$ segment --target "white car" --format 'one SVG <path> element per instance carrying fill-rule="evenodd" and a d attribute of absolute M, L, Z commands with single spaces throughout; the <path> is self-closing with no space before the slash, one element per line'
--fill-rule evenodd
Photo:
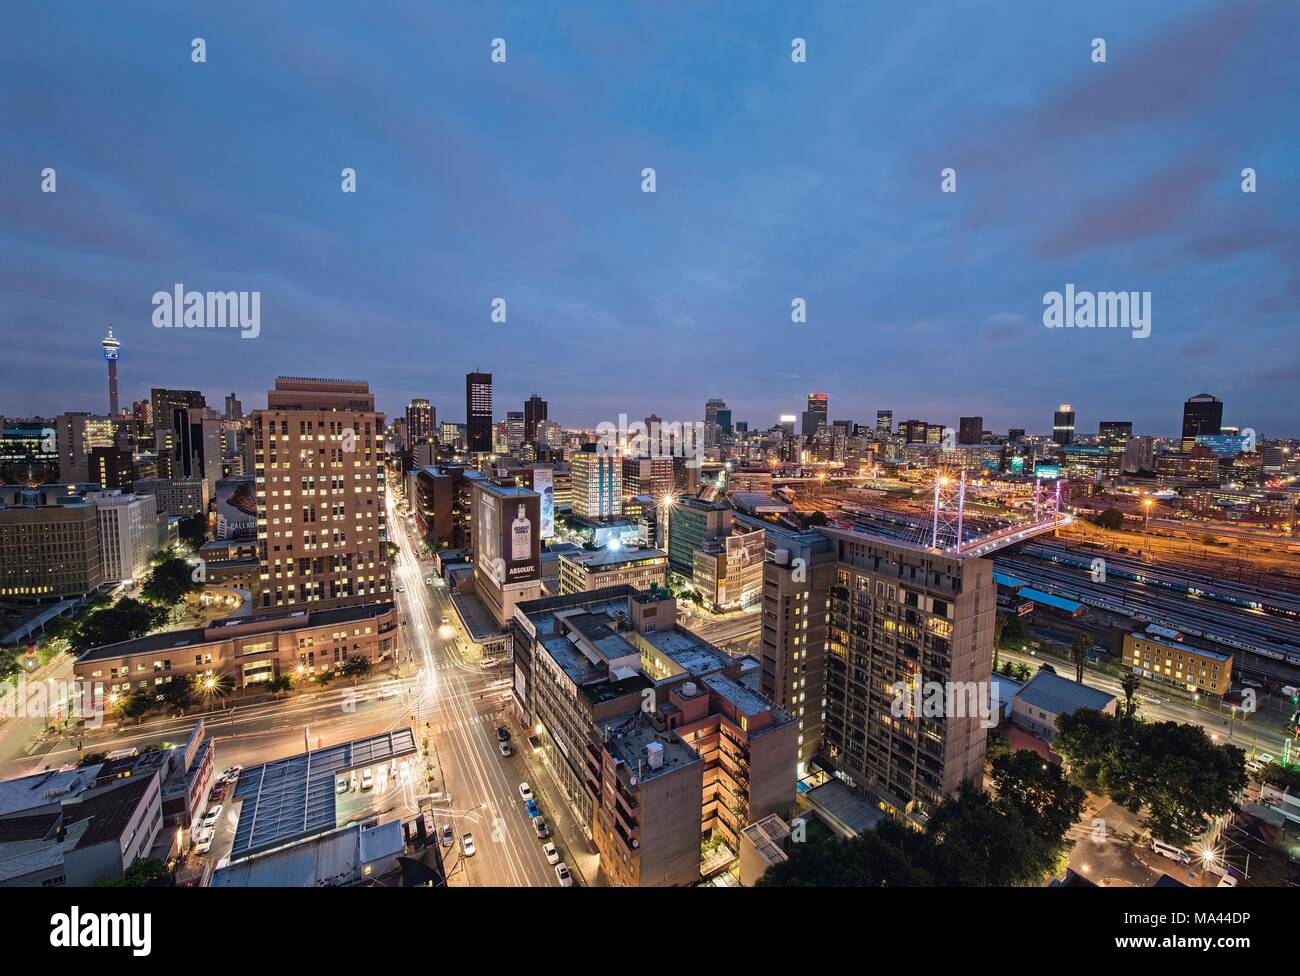
<path fill-rule="evenodd" d="M 381 700 L 389 700 L 398 697 L 400 693 L 398 689 L 390 686 L 381 689 L 378 694 L 378 698 Z"/>
<path fill-rule="evenodd" d="M 336 794 L 342 794 L 349 791 L 349 781 L 345 778 L 338 778 L 336 782 Z"/>
<path fill-rule="evenodd" d="M 480 668 L 485 669 L 490 669 L 496 666 L 497 662 L 497 659 L 491 658 L 482 658 L 479 663 Z"/>
<path fill-rule="evenodd" d="M 508 757 L 512 755 L 512 750 L 509 741 L 501 741 L 498 743 L 500 755 L 503 757 Z"/>
<path fill-rule="evenodd" d="M 209 809 L 202 822 L 202 826 L 207 827 L 213 827 L 219 818 L 223 809 L 222 805 L 218 804 Z"/>
<path fill-rule="evenodd" d="M 1264 753 L 1260 753 L 1257 758 L 1259 762 L 1266 766 L 1275 762 L 1275 757 L 1271 754 L 1266 752 Z"/>
<path fill-rule="evenodd" d="M 474 855 L 476 850 L 472 834 L 466 833 L 461 836 L 461 845 L 464 856 L 469 857 Z"/>
<path fill-rule="evenodd" d="M 558 851 L 553 843 L 548 842 L 544 844 L 542 850 L 547 859 L 549 864 L 554 865 L 558 864 L 560 860 Z"/>
<path fill-rule="evenodd" d="M 573 880 L 567 864 L 561 862 L 555 868 L 555 872 L 559 880 L 562 887 L 573 887 Z"/>
<path fill-rule="evenodd" d="M 365 769 L 362 774 L 360 786 L 361 791 L 368 791 L 372 789 L 374 784 L 374 777 L 371 769 Z"/>
<path fill-rule="evenodd" d="M 525 803 L 533 799 L 533 792 L 530 786 L 526 781 L 519 784 L 518 790 L 521 798 Z"/>
<path fill-rule="evenodd" d="M 1236 887 L 1238 883 L 1237 879 L 1233 876 L 1228 874 L 1221 875 L 1221 877 L 1216 887 Z"/>
<path fill-rule="evenodd" d="M 206 855 L 210 851 L 215 834 L 215 829 L 210 827 L 201 829 L 195 836 L 195 843 L 193 849 L 193 853 L 200 856 Z"/>
<path fill-rule="evenodd" d="M 449 617 L 443 615 L 440 620 L 441 625 L 445 626 L 449 624 Z"/>
<path fill-rule="evenodd" d="M 405 590 L 404 586 L 403 586 L 398 585 L 395 589 L 397 593 L 403 593 L 406 591 Z"/>

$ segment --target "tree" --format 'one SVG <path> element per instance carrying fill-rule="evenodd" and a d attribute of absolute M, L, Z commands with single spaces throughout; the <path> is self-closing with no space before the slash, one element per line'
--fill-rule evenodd
<path fill-rule="evenodd" d="M 934 887 L 935 881 L 921 863 L 930 857 L 930 848 L 925 836 L 891 821 L 884 821 L 873 831 L 867 831 L 849 841 L 835 838 L 814 842 L 791 844 L 789 860 L 773 867 L 759 880 L 758 885 L 768 887 Z"/>
<path fill-rule="evenodd" d="M 1031 828 L 1014 804 L 995 801 L 986 794 L 967 783 L 954 795 L 941 802 L 931 816 L 924 835 L 934 844 L 929 864 L 936 881 L 944 887 L 1008 887 L 1041 885 L 1057 868 L 1059 850 Z"/>
<path fill-rule="evenodd" d="M 193 684 L 190 680 L 182 678 L 174 678 L 162 686 L 159 695 L 163 700 L 165 707 L 174 709 L 182 712 L 191 707 L 196 699 L 196 692 Z"/>
<path fill-rule="evenodd" d="M 124 718 L 133 720 L 142 717 L 155 707 L 156 701 L 154 694 L 145 688 L 136 688 L 119 699 L 117 705 L 117 711 Z"/>
<path fill-rule="evenodd" d="M 1133 672 L 1129 672 L 1122 677 L 1121 685 L 1125 698 L 1123 719 L 1130 722 L 1135 716 L 1137 709 L 1136 693 L 1140 689 L 1141 683 L 1139 676 Z"/>
<path fill-rule="evenodd" d="M 143 636 L 166 619 L 166 610 L 127 597 L 120 600 L 114 605 L 93 611 L 78 625 L 69 638 L 70 651 L 79 655 L 92 648 L 120 642 Z"/>
<path fill-rule="evenodd" d="M 1032 641 L 1032 634 L 1023 617 L 1016 615 L 1007 615 L 1002 634 L 1002 645 L 1017 648 L 1022 648 Z"/>
<path fill-rule="evenodd" d="M 346 677 L 355 679 L 370 675 L 373 669 L 370 659 L 365 657 L 348 657 L 339 670 Z"/>
<path fill-rule="evenodd" d="M 1070 647 L 1070 656 L 1075 665 L 1076 673 L 1076 682 L 1082 685 L 1085 665 L 1093 644 L 1091 636 L 1087 634 L 1079 634 L 1074 637 Z"/>
<path fill-rule="evenodd" d="M 146 578 L 141 590 L 142 596 L 152 602 L 168 608 L 174 607 L 189 594 L 201 592 L 204 584 L 194 578 L 194 570 L 186 560 L 173 555 L 169 555 L 158 563 Z"/>
<path fill-rule="evenodd" d="M 202 547 L 207 541 L 207 524 L 206 517 L 202 515 L 195 515 L 181 519 L 178 532 L 180 540 L 196 551 Z"/>
<path fill-rule="evenodd" d="M 992 762 L 992 779 L 999 798 L 1016 808 L 1023 816 L 1027 824 L 1045 840 L 1060 845 L 1068 831 L 1081 817 L 1086 797 L 1084 791 L 1070 782 L 1058 765 L 1043 761 L 1034 751 L 1020 750 L 996 756 Z"/>
<path fill-rule="evenodd" d="M 1055 734 L 1052 741 L 1052 749 L 1066 761 L 1075 782 L 1091 792 L 1102 792 L 1104 771 L 1113 754 L 1118 733 L 1116 718 L 1092 709 L 1079 709 L 1071 714 L 1063 714 L 1057 717 Z"/>
<path fill-rule="evenodd" d="M 291 690 L 292 682 L 290 676 L 286 674 L 281 674 L 275 676 L 265 683 L 267 690 L 273 693 L 278 694 Z"/>
<path fill-rule="evenodd" d="M 138 858 L 121 876 L 102 879 L 94 883 L 93 887 L 169 887 L 173 885 L 173 878 L 165 863 L 157 858 Z"/>
<path fill-rule="evenodd" d="M 1108 508 L 1093 518 L 1094 523 L 1102 528 L 1113 531 L 1118 531 L 1122 529 L 1124 524 L 1124 518 L 1123 513 L 1114 508 Z"/>
<path fill-rule="evenodd" d="M 1145 806 L 1144 821 L 1154 836 L 1173 844 L 1188 844 L 1203 833 L 1213 820 L 1233 810 L 1236 799 L 1247 784 L 1244 752 L 1235 746 L 1214 744 L 1201 727 L 1174 722 L 1160 722 L 1142 726 L 1141 748 L 1136 759 L 1138 763 L 1137 792 Z"/>

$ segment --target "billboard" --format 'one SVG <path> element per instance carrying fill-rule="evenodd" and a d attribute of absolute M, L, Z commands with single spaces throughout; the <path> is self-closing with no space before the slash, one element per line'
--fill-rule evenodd
<path fill-rule="evenodd" d="M 472 508 L 474 521 L 474 554 L 478 572 L 486 574 L 499 586 L 537 581 L 540 577 L 540 496 L 534 492 L 509 490 L 494 491 L 493 486 L 477 484 Z"/>
<path fill-rule="evenodd" d="M 554 521 L 554 501 L 553 468 L 533 468 L 533 489 L 540 495 L 540 537 L 544 540 L 554 538 L 555 534 Z"/>
<path fill-rule="evenodd" d="M 1061 470 L 1059 465 L 1049 464 L 1038 464 L 1035 468 L 1034 473 L 1036 477 L 1047 480 L 1059 479 L 1061 475 Z"/>

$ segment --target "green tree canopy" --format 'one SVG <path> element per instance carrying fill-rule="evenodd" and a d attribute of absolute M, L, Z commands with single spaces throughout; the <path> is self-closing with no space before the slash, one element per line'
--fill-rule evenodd
<path fill-rule="evenodd" d="M 145 580 L 141 590 L 141 595 L 150 601 L 168 608 L 174 607 L 190 594 L 201 592 L 204 584 L 194 578 L 194 568 L 184 559 L 174 555 L 169 555 L 157 563 Z"/>

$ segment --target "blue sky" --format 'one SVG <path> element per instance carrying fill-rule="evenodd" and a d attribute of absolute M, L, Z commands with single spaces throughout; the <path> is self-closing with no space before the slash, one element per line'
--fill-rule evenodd
<path fill-rule="evenodd" d="M 1133 419 L 1140 433 L 1175 433 L 1182 399 L 1206 391 L 1225 400 L 1225 421 L 1275 436 L 1300 436 L 1295 394 L 1300 373 L 1300 5 L 1293 2 L 988 2 L 246 3 L 9 4 L 0 17 L 0 323 L 8 343 L 0 374 L 0 415 L 105 409 L 104 367 L 97 345 L 109 321 L 122 341 L 122 402 L 146 396 L 150 385 L 202 388 L 213 404 L 232 389 L 253 409 L 279 373 L 369 379 L 390 414 L 415 395 L 431 398 L 443 419 L 464 419 L 464 373 L 478 366 L 495 374 L 498 417 L 539 391 L 560 423 L 592 425 L 619 415 L 698 418 L 708 397 L 726 398 L 736 419 L 767 427 L 815 390 L 830 393 L 832 419 L 873 420 L 876 409 L 953 425 L 959 415 L 982 415 L 990 429 L 1048 430 L 1056 403 L 1073 402 L 1085 433 L 1103 419 Z M 261 291 L 262 335 L 152 328 L 150 296 L 179 282 L 192 289 Z M 1070 282 L 1080 289 L 1151 291 L 1152 334 L 1043 328 L 1043 295 Z M 358 193 L 340 193 L 341 168 L 357 169 Z M 957 193 L 940 193 L 940 169 L 957 169 Z M 190 62 L 191 38 L 207 40 L 207 64 Z M 807 324 L 789 321 L 794 296 L 808 301 Z M 39 192 L 44 167 L 58 171 L 58 193 Z M 1257 170 L 1258 192 L 1241 193 L 1241 169 Z M 489 321 L 494 297 L 509 303 L 505 325 Z M 789 59 L 794 36 L 807 39 L 807 63 Z M 506 39 L 507 63 L 489 60 L 492 38 Z M 657 193 L 640 192 L 645 166 L 657 169 Z M 1107 63 L 1090 60 L 1093 37 L 1106 39 Z"/>

